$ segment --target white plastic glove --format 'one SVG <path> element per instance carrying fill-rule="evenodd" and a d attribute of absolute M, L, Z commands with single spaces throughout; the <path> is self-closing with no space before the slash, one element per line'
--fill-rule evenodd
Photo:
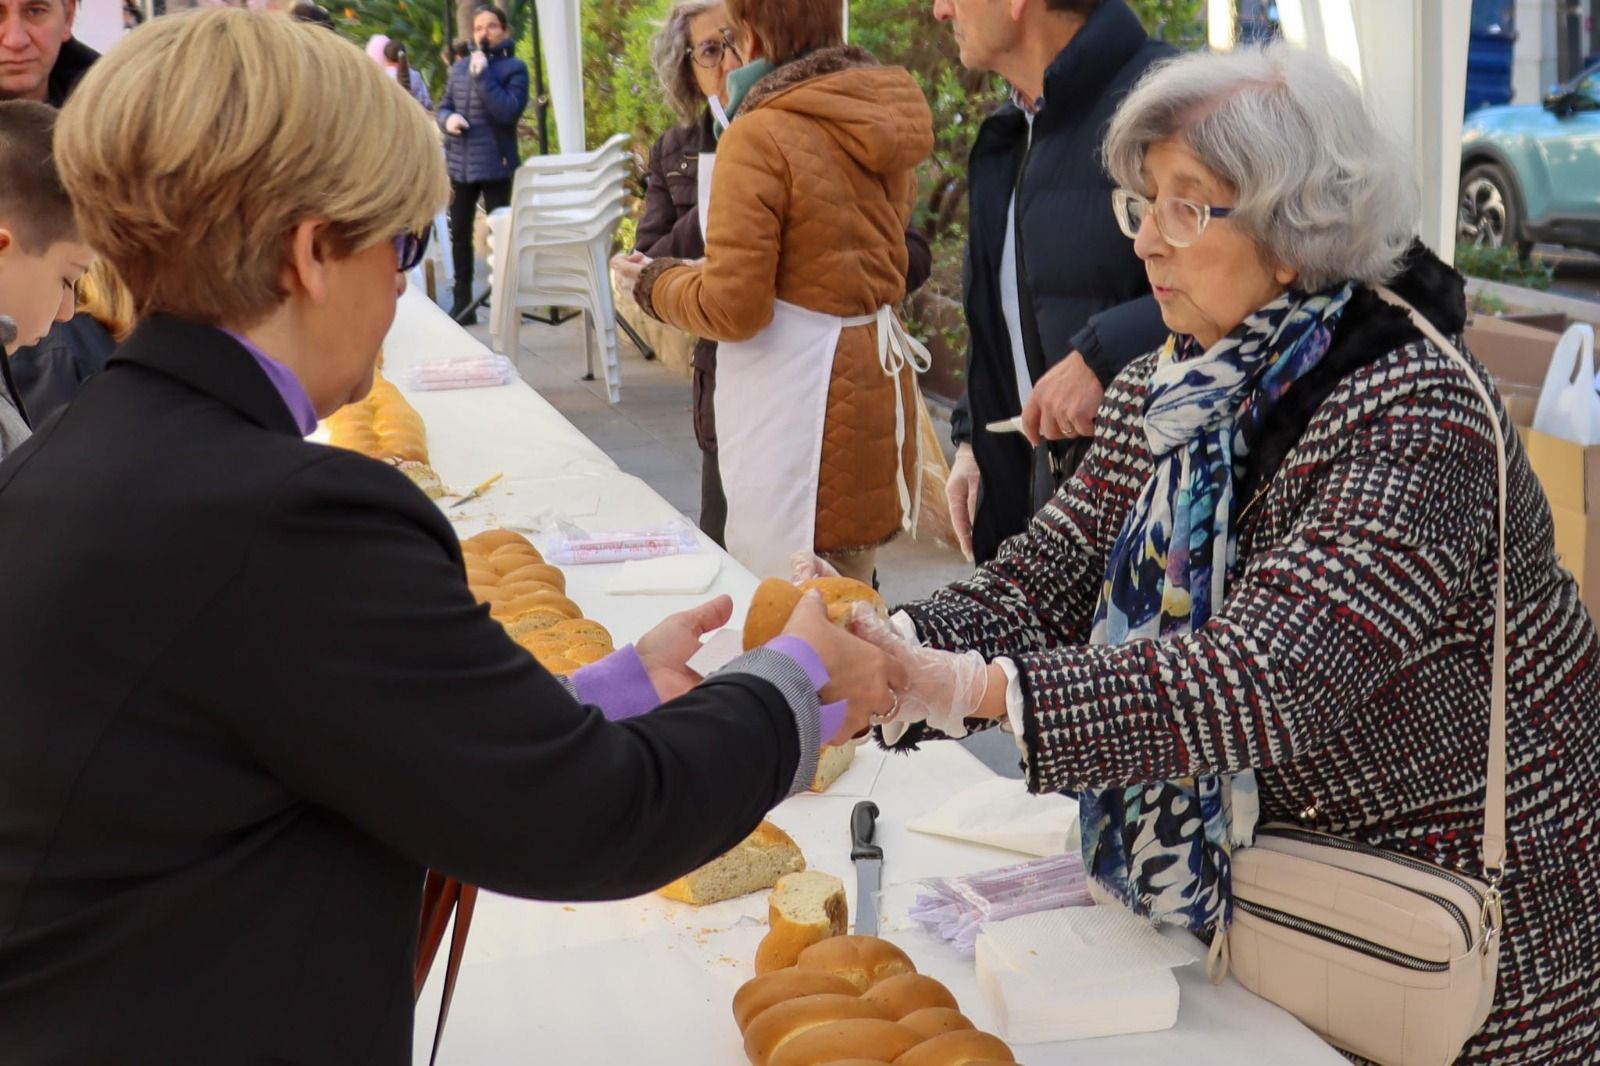
<path fill-rule="evenodd" d="M 469 71 L 475 77 L 481 75 L 488 65 L 488 60 L 486 54 L 480 50 L 474 50 L 469 61 Z"/>
<path fill-rule="evenodd" d="M 817 578 L 840 577 L 838 570 L 821 557 L 809 552 L 795 552 L 791 557 L 791 581 L 796 584 Z"/>
<path fill-rule="evenodd" d="M 445 129 L 450 136 L 459 136 L 471 126 L 468 122 L 460 113 L 453 113 L 446 118 Z"/>
<path fill-rule="evenodd" d="M 909 684 L 896 692 L 897 700 L 892 715 L 873 723 L 880 725 L 903 725 L 921 721 L 954 739 L 967 735 L 965 719 L 976 716 L 987 690 L 987 663 L 980 652 L 951 652 L 921 647 L 903 637 L 893 624 L 875 611 L 869 604 L 858 602 L 854 606 L 849 627 L 856 636 L 880 648 L 892 659 L 904 665 Z"/>
<path fill-rule="evenodd" d="M 980 473 L 971 444 L 964 443 L 959 446 L 945 487 L 950 516 L 962 551 L 969 562 L 974 560 L 972 541 L 972 531 L 979 499 Z"/>

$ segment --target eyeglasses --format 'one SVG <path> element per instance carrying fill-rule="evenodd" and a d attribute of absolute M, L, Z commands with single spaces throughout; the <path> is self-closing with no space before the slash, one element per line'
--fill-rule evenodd
<path fill-rule="evenodd" d="M 707 40 L 692 49 L 691 55 L 695 64 L 707 69 L 714 69 L 722 65 L 725 53 L 731 53 L 735 60 L 742 63 L 742 58 L 730 35 L 724 31 L 720 38 Z"/>
<path fill-rule="evenodd" d="M 1185 199 L 1161 197 L 1153 200 L 1124 189 L 1113 190 L 1113 210 L 1121 231 L 1130 239 L 1136 238 L 1146 216 L 1152 214 L 1159 233 L 1168 244 L 1176 248 L 1186 248 L 1198 240 L 1211 220 L 1230 217 L 1234 209 L 1214 206 Z"/>
<path fill-rule="evenodd" d="M 396 235 L 393 239 L 393 243 L 400 273 L 405 273 L 415 268 L 422 262 L 430 242 L 432 227 L 428 226 L 417 233 L 407 232 Z"/>

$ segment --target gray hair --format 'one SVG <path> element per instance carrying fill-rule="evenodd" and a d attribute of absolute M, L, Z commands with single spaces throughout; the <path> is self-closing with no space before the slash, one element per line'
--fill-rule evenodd
<path fill-rule="evenodd" d="M 708 11 L 724 5 L 725 0 L 678 0 L 672 6 L 656 34 L 652 38 L 650 48 L 651 61 L 669 105 L 684 124 L 691 124 L 698 119 L 705 105 L 692 68 L 691 43 L 689 39 L 689 21 Z"/>
<path fill-rule="evenodd" d="M 1376 119 L 1348 72 L 1324 57 L 1282 43 L 1225 54 L 1187 53 L 1150 70 L 1127 96 L 1112 119 L 1104 146 L 1104 162 L 1113 181 L 1131 190 L 1144 192 L 1143 161 L 1149 147 L 1171 137 L 1183 140 L 1203 164 L 1232 187 L 1238 199 L 1231 220 L 1276 263 L 1298 272 L 1296 287 L 1310 292 L 1345 280 L 1373 286 L 1391 280 L 1418 227 L 1420 199 L 1406 146 Z"/>

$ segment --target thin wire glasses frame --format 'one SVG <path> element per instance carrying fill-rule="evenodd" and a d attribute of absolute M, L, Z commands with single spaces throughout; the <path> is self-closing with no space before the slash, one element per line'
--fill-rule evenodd
<path fill-rule="evenodd" d="M 1145 217 L 1152 217 L 1161 236 L 1172 247 L 1185 248 L 1198 241 L 1211 220 L 1227 218 L 1234 213 L 1232 209 L 1174 197 L 1148 198 L 1120 187 L 1112 192 L 1113 211 L 1120 229 L 1130 239 L 1135 239 Z"/>
<path fill-rule="evenodd" d="M 692 48 L 690 54 L 695 64 L 706 69 L 715 69 L 723 63 L 725 53 L 731 53 L 737 62 L 743 63 L 742 57 L 731 36 L 727 31 L 723 31 L 718 39 L 709 39 Z"/>

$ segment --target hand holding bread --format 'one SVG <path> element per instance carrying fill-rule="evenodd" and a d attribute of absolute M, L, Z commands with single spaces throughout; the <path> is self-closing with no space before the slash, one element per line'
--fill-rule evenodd
<path fill-rule="evenodd" d="M 958 738 L 966 735 L 965 719 L 979 716 L 991 679 L 990 666 L 979 651 L 953 652 L 917 646 L 903 637 L 891 622 L 862 603 L 855 604 L 848 624 L 851 632 L 884 652 L 906 677 L 906 684 L 898 690 L 899 697 L 891 723 L 925 722 L 945 735 Z"/>
<path fill-rule="evenodd" d="M 875 646 L 852 635 L 830 621 L 822 594 L 813 591 L 805 593 L 790 615 L 782 633 L 802 639 L 816 652 L 831 679 L 820 695 L 825 704 L 843 700 L 848 704 L 845 721 L 837 736 L 823 739 L 825 743 L 839 745 L 864 732 L 874 716 L 887 715 L 896 705 L 896 692 L 905 687 L 908 681 L 903 663 L 891 658 Z"/>

